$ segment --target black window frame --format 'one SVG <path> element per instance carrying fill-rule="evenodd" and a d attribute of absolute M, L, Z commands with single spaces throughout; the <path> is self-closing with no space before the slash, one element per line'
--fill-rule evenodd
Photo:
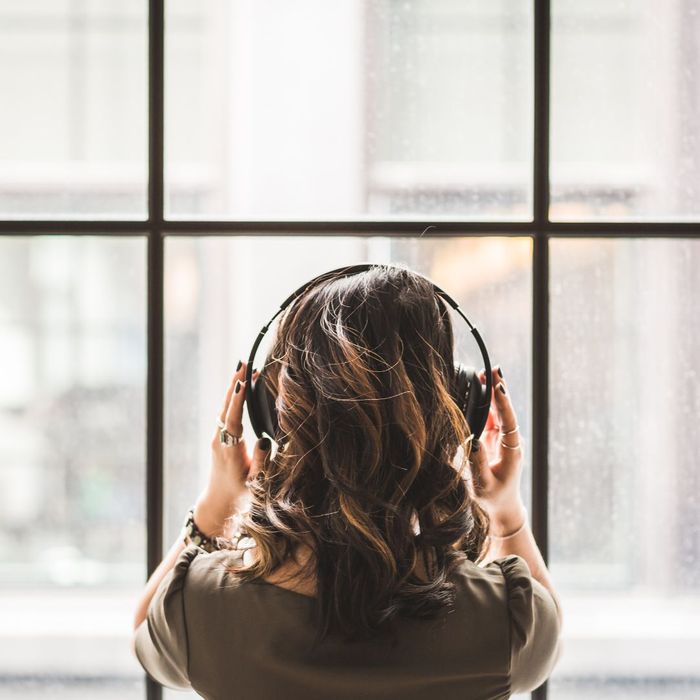
<path fill-rule="evenodd" d="M 533 209 L 530 221 L 440 221 L 434 224 L 424 218 L 413 221 L 369 220 L 324 221 L 166 220 L 164 208 L 164 89 L 165 0 L 148 0 L 148 211 L 146 220 L 0 220 L 0 235 L 52 235 L 142 236 L 147 239 L 147 308 L 146 481 L 147 569 L 149 577 L 163 558 L 163 503 L 164 259 L 164 237 L 208 235 L 282 235 L 287 234 L 355 236 L 420 236 L 429 224 L 431 237 L 499 235 L 529 237 L 533 242 L 532 284 L 532 503 L 530 517 L 533 533 L 546 563 L 549 559 L 548 535 L 549 301 L 549 241 L 560 237 L 647 238 L 700 238 L 700 221 L 686 222 L 659 221 L 631 222 L 591 221 L 557 222 L 549 219 L 550 184 L 549 179 L 551 0 L 534 0 L 534 76 Z M 162 686 L 146 676 L 146 696 L 148 700 L 162 700 Z M 546 682 L 531 693 L 534 700 L 547 700 Z"/>

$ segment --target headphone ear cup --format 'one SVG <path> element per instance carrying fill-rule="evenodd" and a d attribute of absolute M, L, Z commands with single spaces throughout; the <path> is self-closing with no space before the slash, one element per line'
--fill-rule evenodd
<path fill-rule="evenodd" d="M 469 393 L 470 389 L 470 377 L 466 367 L 456 362 L 455 369 L 453 392 L 453 398 L 466 418 Z"/>
<path fill-rule="evenodd" d="M 455 367 L 455 400 L 464 415 L 473 434 L 475 439 L 479 438 L 484 429 L 488 417 L 490 405 L 490 397 L 486 397 L 486 385 L 482 384 L 475 368 L 457 363 Z"/>
<path fill-rule="evenodd" d="M 252 427 L 258 439 L 263 437 L 263 431 L 274 440 L 278 430 L 278 424 L 275 398 L 268 385 L 268 381 L 263 368 L 255 379 L 251 380 L 250 399 L 248 406 L 248 412 Z"/>

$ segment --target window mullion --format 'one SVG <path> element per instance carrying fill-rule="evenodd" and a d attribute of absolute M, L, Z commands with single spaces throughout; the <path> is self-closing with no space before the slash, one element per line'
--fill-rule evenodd
<path fill-rule="evenodd" d="M 544 560 L 548 564 L 548 493 L 549 471 L 548 453 L 549 329 L 549 213 L 550 188 L 549 183 L 550 105 L 550 0 L 535 0 L 534 9 L 534 100 L 533 169 L 533 234 L 532 287 L 533 291 L 532 366 L 533 395 L 532 400 L 532 510 L 531 519 L 534 536 Z M 532 692 L 532 700 L 547 700 L 548 683 L 546 682 Z"/>
<path fill-rule="evenodd" d="M 148 126 L 149 155 L 148 164 L 148 271 L 147 352 L 148 358 L 147 381 L 146 441 L 147 465 L 146 500 L 147 542 L 147 573 L 149 577 L 161 562 L 163 555 L 163 483 L 163 431 L 164 427 L 163 400 L 164 362 L 163 358 L 164 312 L 164 243 L 162 225 L 164 218 L 163 174 L 164 112 L 164 0 L 149 0 L 149 35 L 148 68 L 149 113 Z M 146 700 L 162 700 L 162 686 L 146 676 Z"/>

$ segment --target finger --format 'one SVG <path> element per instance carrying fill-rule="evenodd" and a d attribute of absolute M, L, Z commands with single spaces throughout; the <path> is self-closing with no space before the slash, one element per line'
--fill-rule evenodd
<path fill-rule="evenodd" d="M 479 441 L 488 456 L 498 456 L 498 443 L 500 435 L 500 430 L 493 428 L 488 430 L 484 430 Z"/>
<path fill-rule="evenodd" d="M 487 451 L 484 444 L 480 441 L 473 443 L 471 452 L 469 456 L 469 461 L 472 466 L 471 471 L 475 494 L 480 495 L 490 482 L 491 472 L 489 465 Z"/>
<path fill-rule="evenodd" d="M 245 363 L 239 361 L 236 371 L 235 371 L 226 393 L 225 400 L 219 415 L 221 421 L 225 423 L 229 405 L 235 388 L 236 381 L 240 380 L 245 374 Z"/>
<path fill-rule="evenodd" d="M 507 433 L 513 430 L 517 427 L 517 418 L 505 380 L 501 378 L 495 390 L 495 402 L 499 415 L 503 433 Z M 502 437 L 505 444 L 514 447 L 518 446 L 521 442 L 521 437 L 518 431 Z M 509 456 L 518 458 L 522 450 L 510 449 L 501 446 L 503 457 Z"/>
<path fill-rule="evenodd" d="M 496 455 L 498 449 L 496 444 L 498 440 L 500 432 L 500 426 L 497 417 L 497 412 L 494 405 L 493 394 L 493 388 L 492 386 L 488 415 L 482 433 L 480 441 L 482 445 L 486 448 L 488 455 Z M 486 374 L 484 369 L 478 372 L 478 376 L 482 384 L 486 384 Z"/>
<path fill-rule="evenodd" d="M 489 410 L 482 434 L 482 443 L 485 444 L 489 454 L 494 456 L 498 454 L 498 448 L 497 443 L 501 433 L 501 426 L 498 417 L 498 413 L 494 404 L 493 395 L 493 389 L 491 392 L 491 401 L 489 405 Z"/>
<path fill-rule="evenodd" d="M 501 379 L 494 389 L 494 401 L 499 423 L 505 433 L 512 430 L 517 426 L 517 420 L 514 408 L 512 404 L 510 394 L 506 385 L 505 379 Z"/>
<path fill-rule="evenodd" d="M 233 435 L 242 436 L 243 427 L 242 420 L 245 392 L 245 382 L 239 379 L 236 383 L 233 390 L 233 394 L 230 401 L 227 414 L 224 422 L 227 430 Z"/>
<path fill-rule="evenodd" d="M 494 403 L 494 389 L 500 378 L 497 374 L 497 369 L 493 368 L 492 371 L 492 384 L 489 408 L 489 413 L 487 417 L 487 421 L 485 425 L 485 429 L 491 429 L 498 426 L 498 415 Z M 482 384 L 486 384 L 486 375 L 485 370 L 481 370 L 478 375 Z"/>
<path fill-rule="evenodd" d="M 269 438 L 264 437 L 256 441 L 251 462 L 251 466 L 248 474 L 248 478 L 253 478 L 268 464 L 271 453 L 271 442 Z"/>
<path fill-rule="evenodd" d="M 223 422 L 225 421 L 226 415 L 231 398 L 234 388 L 236 379 L 234 374 L 234 378 L 228 388 L 226 394 L 222 408 L 220 411 L 219 416 L 220 420 Z"/>
<path fill-rule="evenodd" d="M 492 429 L 498 429 L 500 426 L 498 418 L 498 414 L 497 409 L 495 405 L 495 401 L 492 395 L 489 408 L 489 412 L 487 418 L 485 429 L 491 430 Z"/>

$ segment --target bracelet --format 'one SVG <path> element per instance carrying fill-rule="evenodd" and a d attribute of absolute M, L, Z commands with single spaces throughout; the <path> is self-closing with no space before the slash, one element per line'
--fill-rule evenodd
<path fill-rule="evenodd" d="M 194 520 L 194 506 L 188 510 L 180 536 L 186 545 L 195 544 L 209 553 L 221 549 L 219 542 L 222 538 L 217 536 L 211 537 L 204 534 L 197 526 Z"/>
<path fill-rule="evenodd" d="M 505 535 L 494 535 L 489 532 L 489 537 L 492 539 L 501 540 L 508 539 L 514 537 L 519 534 L 523 531 L 527 524 L 527 510 L 523 504 L 522 511 L 523 517 L 524 519 L 522 525 L 513 532 L 509 534 Z"/>

